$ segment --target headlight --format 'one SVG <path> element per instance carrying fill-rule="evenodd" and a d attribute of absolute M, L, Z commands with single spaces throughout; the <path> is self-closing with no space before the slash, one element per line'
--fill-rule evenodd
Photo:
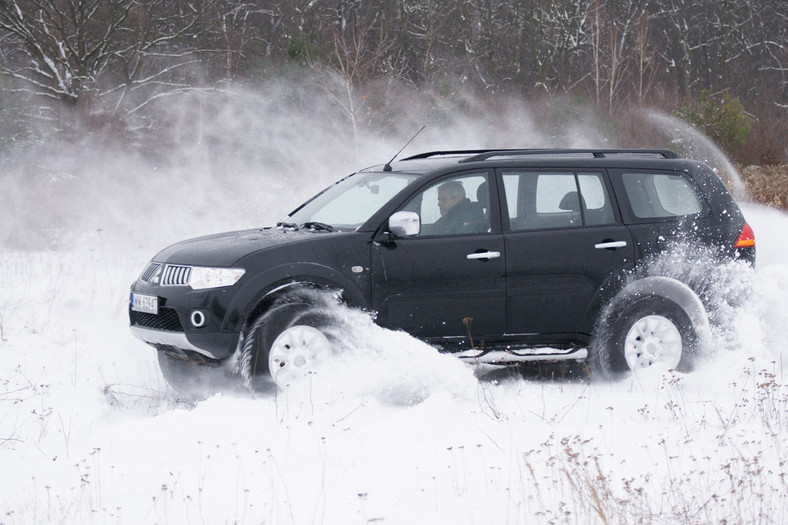
<path fill-rule="evenodd" d="M 234 285 L 245 273 L 245 269 L 237 268 L 220 268 L 198 267 L 191 267 L 190 279 L 188 284 L 194 290 L 230 286 Z"/>

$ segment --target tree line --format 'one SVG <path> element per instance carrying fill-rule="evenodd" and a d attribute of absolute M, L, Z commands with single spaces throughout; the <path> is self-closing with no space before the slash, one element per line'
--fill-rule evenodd
<path fill-rule="evenodd" d="M 379 80 L 394 80 L 450 98 L 467 91 L 491 97 L 516 95 L 527 98 L 574 96 L 612 117 L 632 106 L 654 106 L 673 111 L 703 96 L 737 98 L 754 123 L 754 131 L 773 141 L 779 157 L 788 117 L 788 11 L 783 0 L 497 0 L 36 0 L 0 0 L 0 106 L 5 134 L 24 140 L 31 132 L 31 122 L 42 122 L 59 129 L 112 127 L 126 129 L 155 126 L 155 102 L 166 97 L 233 84 L 255 84 L 294 68 L 330 72 L 341 79 L 345 91 L 338 99 L 355 126 L 357 113 L 374 108 L 379 93 L 373 87 Z"/>

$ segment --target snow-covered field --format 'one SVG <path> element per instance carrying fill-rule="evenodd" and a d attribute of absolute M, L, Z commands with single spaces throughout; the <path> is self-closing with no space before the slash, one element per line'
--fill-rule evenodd
<path fill-rule="evenodd" d="M 721 286 L 751 287 L 748 303 L 720 315 L 726 327 L 693 373 L 643 374 L 614 383 L 590 382 L 580 368 L 547 367 L 537 371 L 476 370 L 401 333 L 385 332 L 359 312 L 346 311 L 349 349 L 300 388 L 269 395 L 224 394 L 193 405 L 181 403 L 161 378 L 154 350 L 130 336 L 127 317 L 128 287 L 156 251 L 175 241 L 200 234 L 272 224 L 303 199 L 350 170 L 390 158 L 404 143 L 365 134 L 355 147 L 318 101 L 299 110 L 266 93 L 236 102 L 210 98 L 199 104 L 165 107 L 180 145 L 163 159 L 104 144 L 47 144 L 43 154 L 3 162 L 0 222 L 0 524 L 57 523 L 490 524 L 541 523 L 788 523 L 788 244 L 788 214 L 749 205 L 744 209 L 758 239 L 758 270 L 726 269 Z M 466 147 L 609 146 L 596 125 L 574 124 L 560 137 L 547 137 L 525 107 L 480 119 L 459 115 L 427 129 L 412 152 Z M 654 123 L 692 158 L 710 159 L 725 172 L 726 158 L 667 116 Z"/>
<path fill-rule="evenodd" d="M 127 324 L 127 289 L 154 250 L 104 238 L 100 230 L 66 251 L 0 250 L 0 523 L 481 523 L 602 522 L 715 523 L 719 522 L 780 523 L 788 522 L 788 303 L 788 215 L 748 205 L 744 210 L 758 237 L 759 263 L 754 276 L 743 271 L 740 280 L 753 288 L 749 302 L 731 314 L 729 330 L 718 336 L 718 346 L 692 373 L 644 374 L 613 383 L 590 382 L 579 374 L 564 375 L 559 368 L 542 373 L 479 372 L 404 335 L 378 329 L 362 314 L 347 312 L 353 333 L 349 353 L 303 388 L 268 396 L 218 395 L 195 405 L 179 403 L 160 375 L 153 350 L 131 337 Z"/>

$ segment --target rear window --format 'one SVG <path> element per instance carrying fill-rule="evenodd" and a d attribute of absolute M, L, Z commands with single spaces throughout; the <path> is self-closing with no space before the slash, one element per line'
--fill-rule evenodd
<path fill-rule="evenodd" d="M 638 218 L 644 219 L 677 217 L 698 214 L 703 210 L 702 205 L 694 187 L 683 175 L 675 173 L 623 173 L 622 178 L 623 184 L 634 215 Z"/>

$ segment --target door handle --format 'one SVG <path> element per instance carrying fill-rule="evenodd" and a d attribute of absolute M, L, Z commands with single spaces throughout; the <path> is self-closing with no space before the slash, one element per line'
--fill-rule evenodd
<path fill-rule="evenodd" d="M 622 248 L 627 246 L 627 241 L 606 241 L 604 242 L 598 243 L 593 246 L 597 249 L 613 249 Z"/>
<path fill-rule="evenodd" d="M 470 260 L 490 259 L 499 258 L 501 254 L 497 251 L 489 251 L 485 252 L 472 253 L 466 255 L 466 259 Z"/>

